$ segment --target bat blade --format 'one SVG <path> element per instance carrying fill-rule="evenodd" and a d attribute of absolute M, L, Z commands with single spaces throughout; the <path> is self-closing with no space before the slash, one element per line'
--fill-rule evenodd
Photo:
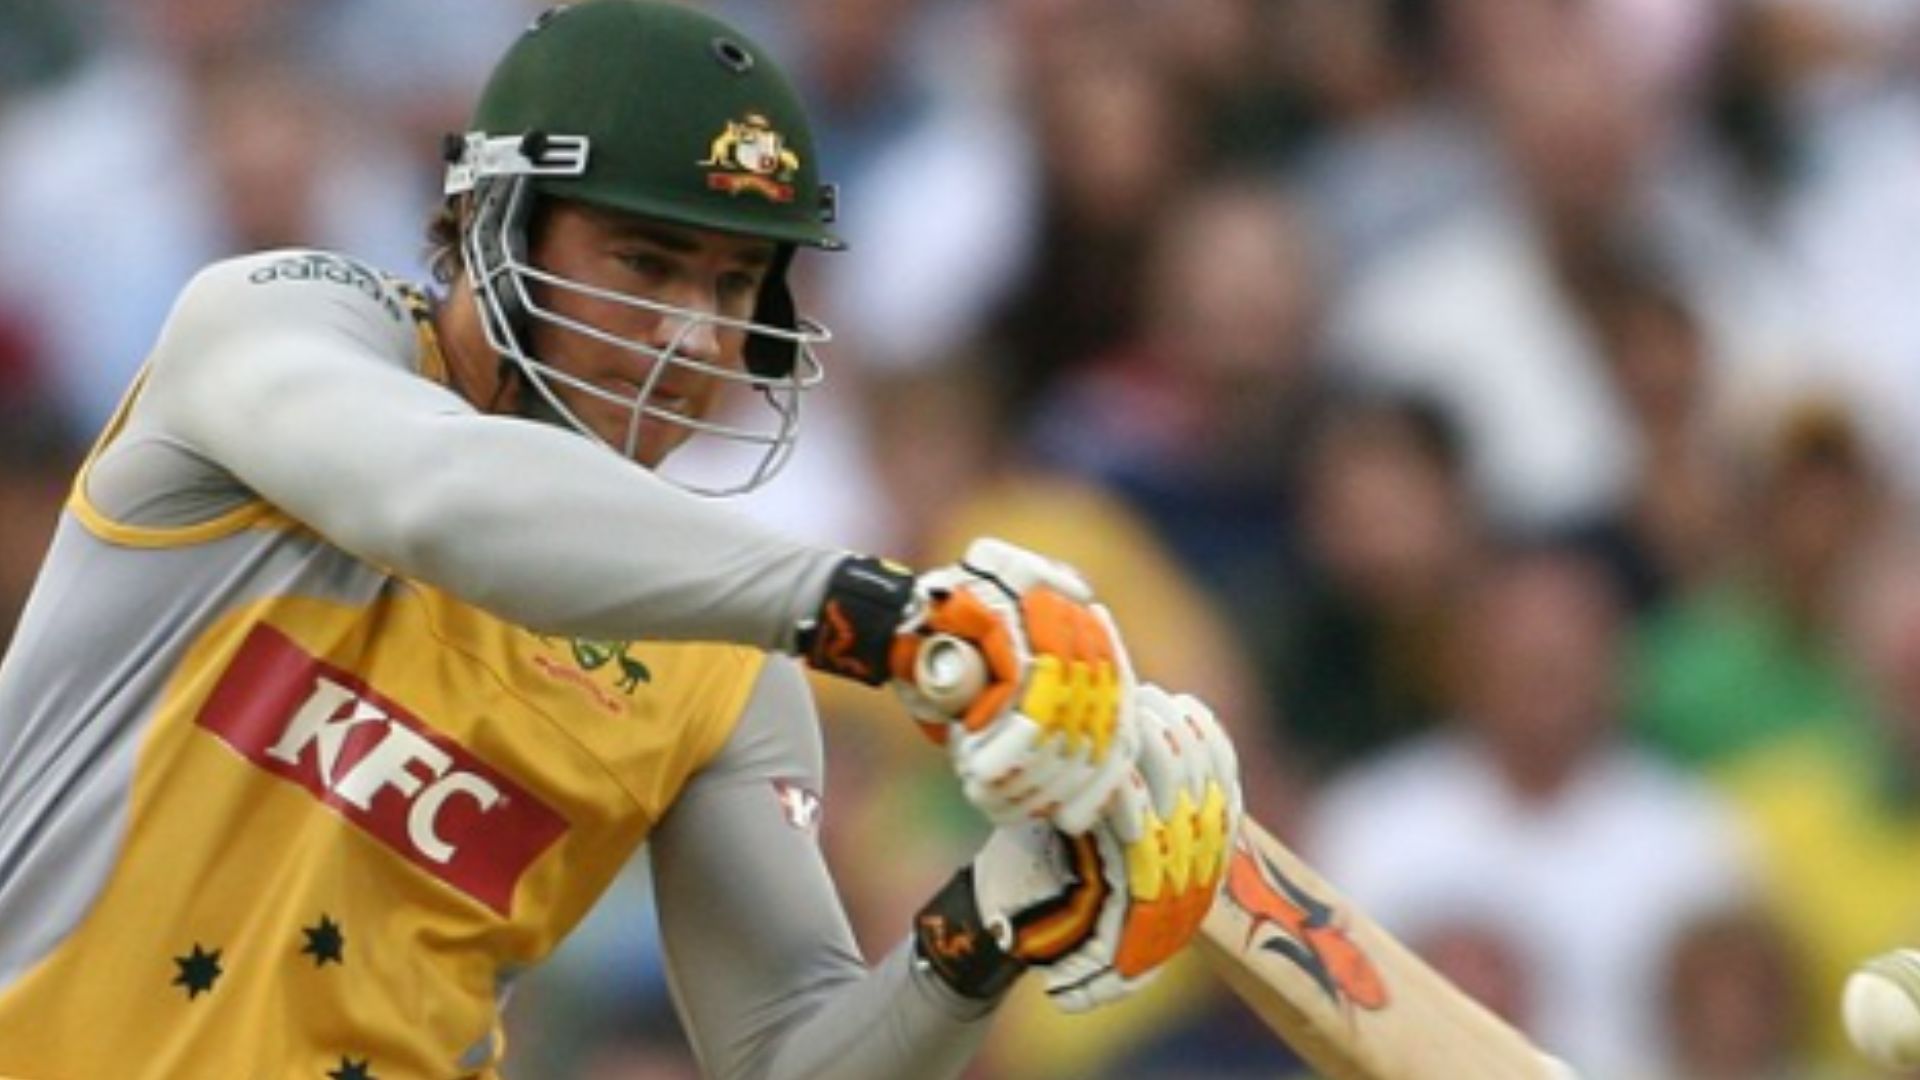
<path fill-rule="evenodd" d="M 1349 903 L 1306 864 L 1252 820 L 1244 820 L 1225 886 L 1210 912 L 1197 945 L 1217 975 L 1307 1062 L 1328 1080 L 1566 1080 L 1575 1074 L 1445 979 Z"/>

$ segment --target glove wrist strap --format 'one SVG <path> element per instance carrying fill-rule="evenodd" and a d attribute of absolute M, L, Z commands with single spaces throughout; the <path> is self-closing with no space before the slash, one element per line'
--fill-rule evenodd
<path fill-rule="evenodd" d="M 991 1001 L 1001 997 L 1028 965 L 1002 950 L 986 927 L 977 906 L 971 866 L 960 870 L 921 910 L 914 920 L 914 948 L 916 957 L 953 991 L 969 999 Z"/>
<path fill-rule="evenodd" d="M 813 668 L 871 685 L 885 683 L 891 675 L 891 652 L 895 637 L 912 612 L 915 599 L 915 578 L 905 568 L 871 556 L 849 556 L 835 567 L 817 614 L 797 629 L 796 641 L 798 652 Z"/>

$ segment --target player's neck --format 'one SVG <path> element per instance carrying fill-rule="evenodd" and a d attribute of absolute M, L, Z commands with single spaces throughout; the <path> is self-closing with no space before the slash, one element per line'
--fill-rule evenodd
<path fill-rule="evenodd" d="M 434 311 L 434 325 L 448 369 L 451 387 L 477 409 L 484 412 L 509 411 L 513 406 L 511 388 L 502 387 L 502 364 L 487 340 L 469 285 L 460 279 Z"/>

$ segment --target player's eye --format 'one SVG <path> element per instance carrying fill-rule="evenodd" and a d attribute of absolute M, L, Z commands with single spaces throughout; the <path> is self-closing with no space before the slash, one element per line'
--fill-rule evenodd
<path fill-rule="evenodd" d="M 665 282 L 675 273 L 675 266 L 671 260 L 655 252 L 647 251 L 628 251 L 619 256 L 621 262 L 630 270 L 647 283 Z"/>

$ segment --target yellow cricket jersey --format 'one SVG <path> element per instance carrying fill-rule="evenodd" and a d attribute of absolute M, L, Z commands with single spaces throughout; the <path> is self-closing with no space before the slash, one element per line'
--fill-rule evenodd
<path fill-rule="evenodd" d="M 72 1080 L 155 1076 L 371 1079 L 489 1075 L 503 1053 L 497 1005 L 517 972 L 545 957 L 593 903 L 691 777 L 725 742 L 764 661 L 758 651 L 728 646 L 592 641 L 536 636 L 436 590 L 354 558 L 272 506 L 253 501 L 191 526 L 139 528 L 114 519 L 90 499 L 83 470 L 4 675 L 25 715 L 0 762 L 0 1034 L 0 1076 Z M 438 363 L 423 320 L 423 364 Z"/>

